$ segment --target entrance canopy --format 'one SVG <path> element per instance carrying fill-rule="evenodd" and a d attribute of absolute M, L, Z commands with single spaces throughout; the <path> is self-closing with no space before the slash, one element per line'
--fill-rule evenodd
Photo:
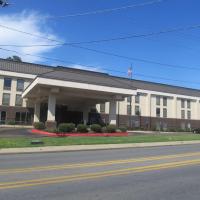
<path fill-rule="evenodd" d="M 23 98 L 27 98 L 29 102 L 39 103 L 48 102 L 48 107 L 51 111 L 47 110 L 53 115 L 46 119 L 51 121 L 55 119 L 55 104 L 62 104 L 66 105 L 73 110 L 83 110 L 96 105 L 97 104 L 105 102 L 111 102 L 122 101 L 126 97 L 131 96 L 136 94 L 136 90 L 131 84 L 131 82 L 127 79 L 110 76 L 107 74 L 74 69 L 68 68 L 61 68 L 59 67 L 52 71 L 37 77 L 34 80 L 25 90 L 22 95 Z M 110 107 L 114 109 L 115 105 Z"/>
<path fill-rule="evenodd" d="M 111 76 L 107 74 L 75 69 L 59 67 L 49 72 L 36 77 L 34 81 L 26 88 L 22 95 L 23 98 L 27 98 L 31 100 L 35 101 L 35 99 L 42 101 L 48 100 L 48 96 L 52 93 L 56 94 L 56 99 L 57 103 L 73 105 L 81 103 L 95 104 L 112 100 L 112 99 L 121 100 L 125 97 L 135 95 L 136 91 L 129 80 L 121 78 Z"/>

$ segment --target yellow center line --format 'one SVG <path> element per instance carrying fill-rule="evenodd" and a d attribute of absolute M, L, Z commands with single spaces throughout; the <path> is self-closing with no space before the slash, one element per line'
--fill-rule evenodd
<path fill-rule="evenodd" d="M 47 178 L 28 180 L 24 181 L 0 183 L 0 190 L 6 189 L 19 188 L 42 185 L 54 184 L 58 183 L 74 181 L 83 180 L 87 180 L 101 178 L 105 177 L 114 176 L 124 175 L 137 173 L 151 171 L 156 170 L 160 170 L 174 168 L 186 166 L 188 166 L 200 164 L 200 159 L 196 159 L 194 160 L 180 161 L 176 162 L 172 162 L 168 163 L 151 165 L 139 167 L 135 167 L 122 169 L 105 171 L 101 172 L 93 173 L 87 173 L 74 175 L 62 176 L 51 178 Z"/>
<path fill-rule="evenodd" d="M 43 166 L 34 167 L 26 168 L 18 168 L 12 169 L 0 170 L 0 174 L 8 174 L 8 175 L 12 173 L 24 173 L 28 172 L 45 171 L 55 170 L 68 169 L 80 168 L 91 167 L 103 166 L 121 164 L 126 164 L 139 162 L 150 161 L 168 159 L 181 158 L 193 156 L 200 156 L 200 152 L 194 152 L 192 153 L 176 154 L 160 156 L 155 156 L 139 158 L 131 159 L 118 160 L 114 160 L 98 162 L 79 163 L 65 164 L 61 165 Z"/>

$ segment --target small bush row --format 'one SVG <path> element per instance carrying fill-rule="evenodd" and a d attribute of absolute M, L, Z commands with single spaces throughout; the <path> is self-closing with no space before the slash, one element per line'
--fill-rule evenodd
<path fill-rule="evenodd" d="M 109 125 L 102 127 L 101 125 L 97 124 L 93 124 L 89 126 L 82 124 L 78 124 L 77 127 L 72 123 L 62 123 L 60 124 L 59 124 L 58 128 L 53 130 L 49 130 L 49 132 L 62 133 L 68 133 L 72 132 L 85 133 L 89 132 L 102 133 L 108 133 L 121 132 L 125 132 L 127 131 L 126 127 L 120 127 L 118 130 L 117 127 L 114 125 Z M 45 128 L 45 126 L 43 122 L 37 122 L 33 124 L 34 128 L 40 130 L 44 130 Z"/>

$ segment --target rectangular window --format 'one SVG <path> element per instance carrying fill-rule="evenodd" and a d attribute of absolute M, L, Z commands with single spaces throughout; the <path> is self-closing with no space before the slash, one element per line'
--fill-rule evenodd
<path fill-rule="evenodd" d="M 163 97 L 163 106 L 167 106 L 167 97 Z"/>
<path fill-rule="evenodd" d="M 181 110 L 181 119 L 185 119 L 185 110 Z"/>
<path fill-rule="evenodd" d="M 6 93 L 3 93 L 3 97 L 2 102 L 3 105 L 9 105 L 10 103 L 10 94 Z"/>
<path fill-rule="evenodd" d="M 24 89 L 24 80 L 20 79 L 18 79 L 17 82 L 17 89 L 16 87 L 17 91 L 23 91 Z"/>
<path fill-rule="evenodd" d="M 130 96 L 128 97 L 127 98 L 127 102 L 130 103 L 131 103 L 132 97 Z"/>
<path fill-rule="evenodd" d="M 4 78 L 4 90 L 10 90 L 11 89 L 11 85 L 12 79 L 10 78 Z"/>
<path fill-rule="evenodd" d="M 127 115 L 131 115 L 131 106 L 129 105 L 127 105 Z"/>
<path fill-rule="evenodd" d="M 135 103 L 139 104 L 140 102 L 140 95 L 138 93 L 135 97 Z"/>
<path fill-rule="evenodd" d="M 187 100 L 187 108 L 190 109 L 191 107 L 191 101 L 189 100 Z"/>
<path fill-rule="evenodd" d="M 135 115 L 138 116 L 140 115 L 140 107 L 139 106 L 135 106 Z"/>
<path fill-rule="evenodd" d="M 191 111 L 187 111 L 187 119 L 191 119 Z"/>
<path fill-rule="evenodd" d="M 22 98 L 20 94 L 17 94 L 16 96 L 15 105 L 18 106 L 22 106 Z"/>
<path fill-rule="evenodd" d="M 185 100 L 183 99 L 181 99 L 181 108 L 185 108 Z"/>
<path fill-rule="evenodd" d="M 156 117 L 160 117 L 160 108 L 156 108 Z"/>
<path fill-rule="evenodd" d="M 165 108 L 163 108 L 163 117 L 166 118 L 167 118 L 167 109 Z"/>
<path fill-rule="evenodd" d="M 160 96 L 156 96 L 156 105 L 158 105 L 159 107 L 160 103 Z"/>
<path fill-rule="evenodd" d="M 105 103 L 101 103 L 103 104 L 100 104 L 100 111 L 101 113 L 105 113 Z"/>

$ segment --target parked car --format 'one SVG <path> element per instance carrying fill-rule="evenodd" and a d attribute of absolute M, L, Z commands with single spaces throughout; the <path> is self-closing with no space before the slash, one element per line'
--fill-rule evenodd
<path fill-rule="evenodd" d="M 192 132 L 196 134 L 200 134 L 200 128 L 195 128 L 197 129 L 193 129 Z"/>

